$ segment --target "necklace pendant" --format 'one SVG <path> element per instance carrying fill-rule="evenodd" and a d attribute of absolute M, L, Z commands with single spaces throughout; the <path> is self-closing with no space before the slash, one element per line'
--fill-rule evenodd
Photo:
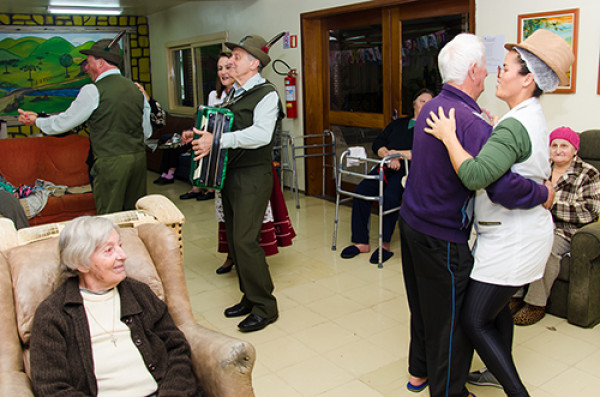
<path fill-rule="evenodd" d="M 116 348 L 117 345 L 117 337 L 115 335 L 111 334 L 110 339 L 112 343 L 113 343 Z"/>

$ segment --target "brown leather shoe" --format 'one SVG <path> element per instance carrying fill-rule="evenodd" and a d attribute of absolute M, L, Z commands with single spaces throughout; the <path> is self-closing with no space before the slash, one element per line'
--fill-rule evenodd
<path fill-rule="evenodd" d="M 536 323 L 544 317 L 545 313 L 545 307 L 536 306 L 532 305 L 526 303 L 513 317 L 514 323 L 517 325 L 531 325 Z"/>

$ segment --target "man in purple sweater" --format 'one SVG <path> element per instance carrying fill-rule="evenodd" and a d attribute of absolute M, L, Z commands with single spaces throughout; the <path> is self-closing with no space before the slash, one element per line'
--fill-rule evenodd
<path fill-rule="evenodd" d="M 409 352 L 409 382 L 406 386 L 413 391 L 420 391 L 429 384 L 431 397 L 459 397 L 472 396 L 464 386 L 474 350 L 463 332 L 459 321 L 462 303 L 473 264 L 473 260 L 468 244 L 471 229 L 473 193 L 462 184 L 454 171 L 443 143 L 424 131 L 429 113 L 443 107 L 446 115 L 451 107 L 456 109 L 457 136 L 465 149 L 475 157 L 490 136 L 492 127 L 482 116 L 482 112 L 476 102 L 484 88 L 484 80 L 487 75 L 485 64 L 485 51 L 481 39 L 471 34 L 459 34 L 440 51 L 438 62 L 444 85 L 440 94 L 424 105 L 415 126 L 412 162 L 400 213 L 401 248 L 404 278 L 411 315 L 411 338 Z M 509 172 L 486 189 L 492 201 L 509 208 L 530 208 L 544 203 L 553 196 L 547 187 Z"/>

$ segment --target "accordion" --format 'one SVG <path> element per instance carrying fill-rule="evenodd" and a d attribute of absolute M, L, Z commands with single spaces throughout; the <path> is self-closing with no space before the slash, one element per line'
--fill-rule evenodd
<path fill-rule="evenodd" d="M 197 161 L 192 159 L 192 164 L 190 172 L 190 178 L 193 185 L 213 189 L 222 189 L 226 173 L 227 157 L 228 153 L 227 149 L 220 149 L 221 138 L 223 133 L 230 132 L 233 124 L 233 114 L 229 109 L 203 106 L 199 107 L 196 128 L 200 130 L 211 132 L 213 136 L 212 146 L 210 152 L 204 157 Z M 196 134 L 195 139 L 201 137 Z"/>

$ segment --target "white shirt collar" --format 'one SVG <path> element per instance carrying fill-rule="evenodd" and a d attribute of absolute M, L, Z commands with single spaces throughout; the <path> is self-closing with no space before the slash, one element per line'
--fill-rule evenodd
<path fill-rule="evenodd" d="M 116 74 L 120 75 L 121 74 L 119 69 L 118 68 L 114 68 L 106 71 L 99 75 L 95 81 L 96 82 L 100 81 L 103 78 L 107 76 Z"/>

